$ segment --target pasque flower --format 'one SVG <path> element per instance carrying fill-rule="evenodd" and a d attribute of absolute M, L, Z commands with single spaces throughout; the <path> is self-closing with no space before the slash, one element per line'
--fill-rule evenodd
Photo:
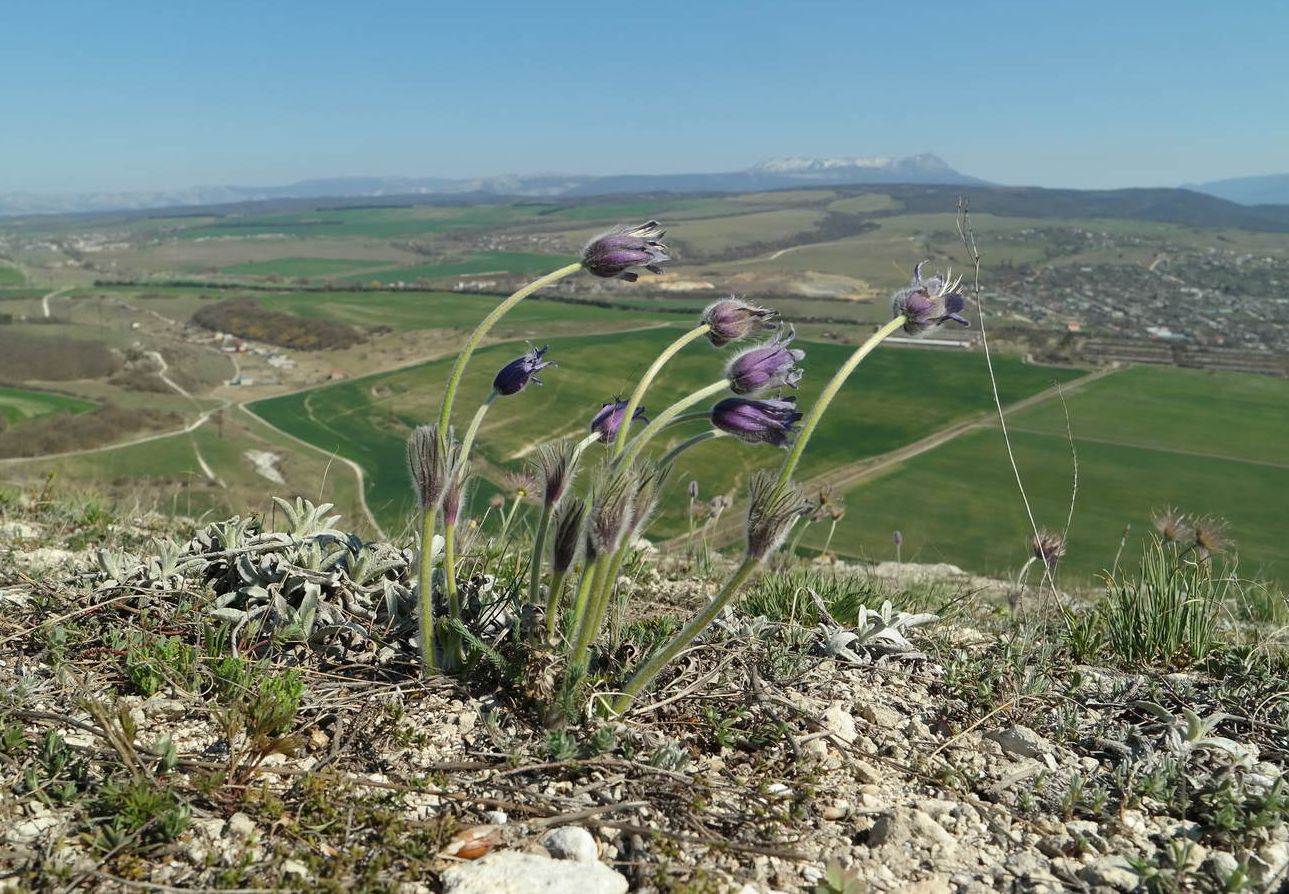
<path fill-rule="evenodd" d="M 671 260 L 667 246 L 659 240 L 666 234 L 658 223 L 652 220 L 634 227 L 621 225 L 592 239 L 583 250 L 582 266 L 589 272 L 597 276 L 607 278 L 618 277 L 633 283 L 639 276 L 629 269 L 633 267 L 642 267 L 657 274 L 662 273 L 660 264 Z"/>
<path fill-rule="evenodd" d="M 936 326 L 950 320 L 964 326 L 971 325 L 960 313 L 965 307 L 965 298 L 955 290 L 961 285 L 961 277 L 952 280 L 948 275 L 935 274 L 928 278 L 923 278 L 922 270 L 926 262 L 917 263 L 911 284 L 897 292 L 892 298 L 892 317 L 904 316 L 906 320 L 902 327 L 909 335 L 919 335 Z"/>
<path fill-rule="evenodd" d="M 549 345 L 538 349 L 531 348 L 523 356 L 510 362 L 499 371 L 494 379 L 493 388 L 500 395 L 507 396 L 519 393 L 531 382 L 538 385 L 543 384 L 535 373 L 555 364 L 551 361 L 543 361 L 543 356 L 549 349 Z"/>
<path fill-rule="evenodd" d="M 772 338 L 760 345 L 748 349 L 735 356 L 727 366 L 726 373 L 732 391 L 736 394 L 747 395 L 782 386 L 795 387 L 804 372 L 795 365 L 805 357 L 805 351 L 788 347 L 795 337 L 794 331 L 790 327 L 785 331 L 781 330 Z"/>
<path fill-rule="evenodd" d="M 1066 552 L 1066 540 L 1059 534 L 1045 530 L 1040 530 L 1036 535 L 1031 537 L 1031 551 L 1035 559 L 1042 561 L 1048 569 L 1054 569 Z"/>
<path fill-rule="evenodd" d="M 750 443 L 767 443 L 777 446 L 787 447 L 796 422 L 803 417 L 796 409 L 795 398 L 761 400 L 742 398 L 727 398 L 717 403 L 711 410 L 711 422 L 714 427 Z"/>
<path fill-rule="evenodd" d="M 605 403 L 591 421 L 589 431 L 595 433 L 599 433 L 601 442 L 607 444 L 613 444 L 621 427 L 628 402 L 615 399 L 612 403 Z M 633 414 L 632 419 L 633 423 L 640 420 L 648 421 L 643 407 L 638 407 Z"/>
<path fill-rule="evenodd" d="M 719 347 L 741 340 L 760 330 L 770 329 L 775 326 L 776 311 L 748 303 L 735 296 L 711 304 L 705 309 L 700 321 L 710 326 L 707 336 L 712 345 Z"/>

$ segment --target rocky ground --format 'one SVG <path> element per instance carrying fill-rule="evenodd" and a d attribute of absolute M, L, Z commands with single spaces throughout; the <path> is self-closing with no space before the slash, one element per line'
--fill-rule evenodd
<path fill-rule="evenodd" d="M 1160 666 L 1121 661 L 1108 648 L 1093 664 L 1048 596 L 1017 616 L 1007 605 L 1008 587 L 927 569 L 806 567 L 772 570 L 626 717 L 547 728 L 523 689 L 494 667 L 458 679 L 421 680 L 401 605 L 407 596 L 406 553 L 370 544 L 338 566 L 309 568 L 306 529 L 248 536 L 240 547 L 213 527 L 165 542 L 174 520 L 111 517 L 12 497 L 0 516 L 0 891 L 305 890 L 471 892 L 692 892 L 1289 891 L 1289 695 L 1283 629 L 1224 619 L 1217 648 Z M 634 563 L 623 587 L 629 609 L 606 646 L 595 686 L 608 690 L 673 621 L 707 596 L 722 567 L 657 556 Z M 291 569 L 268 574 L 266 554 L 289 555 Z M 255 640 L 241 635 L 254 619 L 274 618 Z"/>

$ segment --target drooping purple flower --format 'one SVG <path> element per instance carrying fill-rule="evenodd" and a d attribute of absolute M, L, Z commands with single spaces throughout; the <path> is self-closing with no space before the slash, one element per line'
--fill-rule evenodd
<path fill-rule="evenodd" d="M 788 446 L 795 425 L 804 415 L 796 410 L 795 398 L 761 400 L 742 398 L 727 398 L 717 403 L 711 410 L 711 422 L 714 427 L 750 443 L 766 443 L 782 447 Z"/>
<path fill-rule="evenodd" d="M 898 547 L 902 545 L 903 541 L 903 537 L 902 533 L 899 529 L 893 530 L 893 539 L 894 545 Z"/>
<path fill-rule="evenodd" d="M 543 361 L 544 354 L 549 350 L 549 345 L 538 349 L 530 348 L 526 354 L 510 362 L 499 371 L 494 379 L 493 388 L 500 395 L 507 396 L 519 393 L 531 382 L 538 385 L 543 384 L 535 373 L 555 364 L 551 361 Z"/>
<path fill-rule="evenodd" d="M 589 431 L 593 433 L 599 433 L 601 442 L 605 444 L 611 444 L 615 441 L 622 424 L 628 402 L 615 399 L 612 403 L 605 403 L 593 418 L 590 424 Z M 632 421 L 648 421 L 643 407 L 637 407 L 632 416 Z"/>
<path fill-rule="evenodd" d="M 1035 559 L 1042 561 L 1048 569 L 1054 569 L 1066 551 L 1066 543 L 1064 537 L 1057 533 L 1046 530 L 1040 530 L 1036 535 L 1031 537 L 1031 551 Z"/>
<path fill-rule="evenodd" d="M 652 220 L 634 227 L 620 225 L 592 239 L 584 249 L 582 264 L 587 271 L 599 277 L 610 278 L 617 277 L 633 283 L 639 276 L 629 269 L 633 267 L 642 267 L 657 274 L 662 273 L 660 264 L 671 260 L 667 246 L 659 240 L 666 234 L 658 222 Z"/>
<path fill-rule="evenodd" d="M 699 484 L 697 480 L 691 480 L 688 485 L 688 495 L 691 500 L 696 500 L 699 496 Z"/>
<path fill-rule="evenodd" d="M 710 327 L 707 338 L 714 347 L 722 347 L 730 343 L 741 340 L 760 330 L 774 328 L 777 311 L 747 303 L 735 295 L 707 306 L 701 317 L 701 321 Z"/>
<path fill-rule="evenodd" d="M 971 325 L 960 313 L 965 307 L 965 298 L 955 290 L 961 285 L 961 278 L 952 279 L 947 275 L 936 274 L 924 279 L 922 275 L 925 260 L 916 265 L 911 284 L 897 292 L 892 298 L 892 317 L 905 316 L 903 328 L 908 335 L 919 335 L 934 327 L 951 320 L 963 326 Z"/>
<path fill-rule="evenodd" d="M 788 348 L 795 336 L 794 331 L 789 327 L 785 333 L 782 329 L 772 338 L 760 345 L 748 349 L 735 356 L 727 366 L 726 375 L 730 382 L 730 388 L 736 394 L 747 395 L 782 386 L 795 387 L 804 372 L 795 365 L 805 357 L 804 350 Z"/>

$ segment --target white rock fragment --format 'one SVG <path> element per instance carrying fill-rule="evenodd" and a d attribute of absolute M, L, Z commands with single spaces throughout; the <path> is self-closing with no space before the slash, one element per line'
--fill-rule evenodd
<path fill-rule="evenodd" d="M 857 737 L 857 731 L 854 718 L 843 706 L 841 702 L 832 702 L 824 713 L 823 718 L 823 723 L 826 729 L 843 742 L 849 745 L 853 743 Z"/>
<path fill-rule="evenodd" d="M 598 861 L 598 848 L 593 836 L 584 828 L 577 826 L 565 826 L 549 830 L 541 839 L 541 843 L 552 856 L 558 859 L 590 863 Z"/>
<path fill-rule="evenodd" d="M 985 737 L 996 742 L 1005 753 L 1014 756 L 1026 758 L 1037 758 L 1052 751 L 1053 746 L 1048 740 L 1030 728 L 1020 725 L 1016 725 L 1006 730 L 984 733 Z"/>
<path fill-rule="evenodd" d="M 443 894 L 583 894 L 626 894 L 628 883 L 625 877 L 598 862 L 585 863 L 572 860 L 562 860 L 514 851 L 500 851 L 491 853 L 478 860 L 449 867 L 442 872 Z"/>

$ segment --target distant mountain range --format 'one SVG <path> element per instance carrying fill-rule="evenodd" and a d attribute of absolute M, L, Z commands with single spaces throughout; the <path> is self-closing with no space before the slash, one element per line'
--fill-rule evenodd
<path fill-rule="evenodd" d="M 1186 188 L 1241 204 L 1248 205 L 1270 204 L 1289 205 L 1289 173 L 1225 179 L 1198 184 L 1187 184 Z"/>
<path fill-rule="evenodd" d="M 742 171 L 723 173 L 595 176 L 569 175 L 510 175 L 472 179 L 355 177 L 307 180 L 284 186 L 268 187 L 213 186 L 171 191 L 46 194 L 42 193 L 0 193 L 0 215 L 56 214 L 222 205 L 281 199 L 344 198 L 411 196 L 491 195 L 542 198 L 566 198 L 641 192 L 740 192 L 808 186 L 901 183 L 951 185 L 981 185 L 986 181 L 959 173 L 935 155 L 925 154 L 902 158 L 866 157 L 773 159 Z"/>

